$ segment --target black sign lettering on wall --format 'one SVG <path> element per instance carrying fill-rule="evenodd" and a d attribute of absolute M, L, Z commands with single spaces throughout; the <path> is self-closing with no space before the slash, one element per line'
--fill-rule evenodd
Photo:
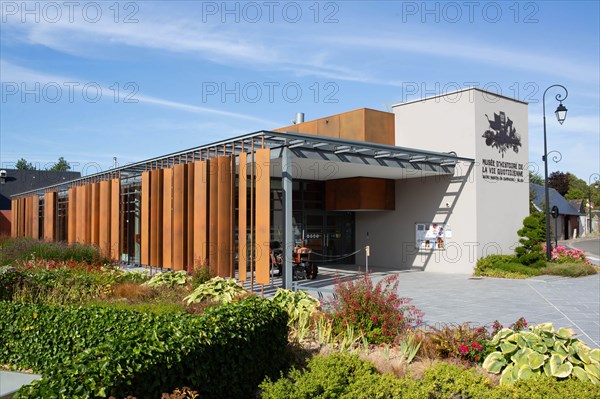
<path fill-rule="evenodd" d="M 487 114 L 485 115 L 489 123 L 489 127 L 482 136 L 485 140 L 486 145 L 498 149 L 503 158 L 507 150 L 511 149 L 517 154 L 521 145 L 521 136 L 517 133 L 516 129 L 513 125 L 513 121 L 501 110 L 498 114 L 494 113 L 494 120 L 490 120 Z"/>

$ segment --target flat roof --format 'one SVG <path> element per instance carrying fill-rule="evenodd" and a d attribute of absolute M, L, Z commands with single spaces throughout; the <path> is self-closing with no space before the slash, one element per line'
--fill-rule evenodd
<path fill-rule="evenodd" d="M 38 188 L 12 195 L 15 197 L 47 191 L 62 191 L 76 185 L 92 183 L 115 178 L 127 178 L 139 176 L 145 171 L 168 168 L 175 165 L 204 160 L 220 156 L 229 156 L 262 148 L 268 148 L 272 150 L 282 149 L 287 146 L 297 159 L 315 159 L 327 162 L 336 162 L 384 168 L 391 167 L 420 170 L 424 170 L 423 165 L 427 165 L 429 173 L 450 174 L 458 161 L 473 163 L 475 159 L 462 157 L 453 152 L 443 153 L 424 150 L 337 138 L 290 132 L 275 132 L 263 130 L 157 157 L 152 158 L 65 182 Z"/>
<path fill-rule="evenodd" d="M 528 105 L 528 103 L 517 99 L 500 94 L 489 91 L 484 90 L 476 87 L 466 87 L 468 88 L 459 89 L 454 91 L 423 98 L 408 101 L 391 105 L 392 108 L 396 107 L 430 100 L 442 97 L 451 96 L 463 92 L 473 90 L 488 94 L 505 99 L 523 104 Z"/>

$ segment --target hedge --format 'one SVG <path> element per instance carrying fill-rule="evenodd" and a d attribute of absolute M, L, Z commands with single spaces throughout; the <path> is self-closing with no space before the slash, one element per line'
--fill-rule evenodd
<path fill-rule="evenodd" d="M 369 399 L 373 398 L 386 399 L 400 398 L 405 399 L 505 399 L 510 398 L 531 399 L 599 399 L 598 387 L 591 383 L 570 379 L 559 381 L 553 378 L 544 377 L 521 381 L 513 386 L 495 386 L 486 378 L 473 369 L 467 369 L 457 366 L 441 363 L 427 369 L 421 379 L 414 379 L 409 376 L 397 378 L 390 374 L 379 374 L 372 364 L 360 359 L 357 355 L 343 354 L 336 354 L 325 357 L 317 356 L 312 359 L 304 371 L 292 370 L 289 375 L 274 382 L 268 378 L 261 384 L 263 399 L 302 399 L 315 397 L 333 399 Z"/>
<path fill-rule="evenodd" d="M 259 383 L 267 376 L 277 374 L 282 367 L 287 339 L 287 315 L 269 301 L 254 297 L 249 297 L 244 300 L 210 309 L 202 315 L 176 314 L 155 315 L 120 309 L 93 307 L 56 306 L 7 302 L 0 302 L 0 364 L 8 364 L 18 368 L 29 368 L 42 374 L 44 378 L 20 389 L 14 398 L 89 398 L 114 396 L 120 398 L 132 395 L 141 398 L 160 397 L 162 392 L 171 392 L 175 387 L 189 386 L 198 391 L 202 398 L 253 398 Z"/>

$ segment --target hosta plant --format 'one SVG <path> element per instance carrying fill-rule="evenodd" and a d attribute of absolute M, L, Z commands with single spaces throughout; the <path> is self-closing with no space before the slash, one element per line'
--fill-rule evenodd
<path fill-rule="evenodd" d="M 215 277 L 198 286 L 191 294 L 184 298 L 188 304 L 201 302 L 204 300 L 209 300 L 224 303 L 230 302 L 247 292 L 244 288 L 237 283 L 235 279 L 231 278 Z"/>
<path fill-rule="evenodd" d="M 173 287 L 177 285 L 183 285 L 187 283 L 189 279 L 189 277 L 186 271 L 169 271 L 164 273 L 159 273 L 155 275 L 148 281 L 145 284 L 150 287 L 157 287 L 164 286 Z"/>
<path fill-rule="evenodd" d="M 513 384 L 518 380 L 524 380 L 541 375 L 563 379 L 571 376 L 583 381 L 589 381 L 597 385 L 600 381 L 600 349 L 596 348 L 592 350 L 580 340 L 573 337 L 573 330 L 566 328 L 559 328 L 556 332 L 552 323 L 543 323 L 536 326 L 530 326 L 528 330 L 517 332 L 510 329 L 503 329 L 496 334 L 489 344 L 496 350 L 489 354 L 482 365 L 489 372 L 497 374 L 501 373 L 501 384 Z"/>
<path fill-rule="evenodd" d="M 296 291 L 284 289 L 278 289 L 273 298 L 272 301 L 287 312 L 289 316 L 289 326 L 299 329 L 306 328 L 310 323 L 310 317 L 320 306 L 320 302 L 305 291 L 300 290 Z"/>

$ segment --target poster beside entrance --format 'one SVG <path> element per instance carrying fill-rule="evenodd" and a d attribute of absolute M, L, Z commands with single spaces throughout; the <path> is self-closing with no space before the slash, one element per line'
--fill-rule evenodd
<path fill-rule="evenodd" d="M 416 233 L 416 248 L 423 250 L 444 249 L 445 245 L 447 239 L 452 237 L 452 232 L 449 225 L 442 223 L 435 223 L 431 222 L 429 223 L 415 223 Z"/>

